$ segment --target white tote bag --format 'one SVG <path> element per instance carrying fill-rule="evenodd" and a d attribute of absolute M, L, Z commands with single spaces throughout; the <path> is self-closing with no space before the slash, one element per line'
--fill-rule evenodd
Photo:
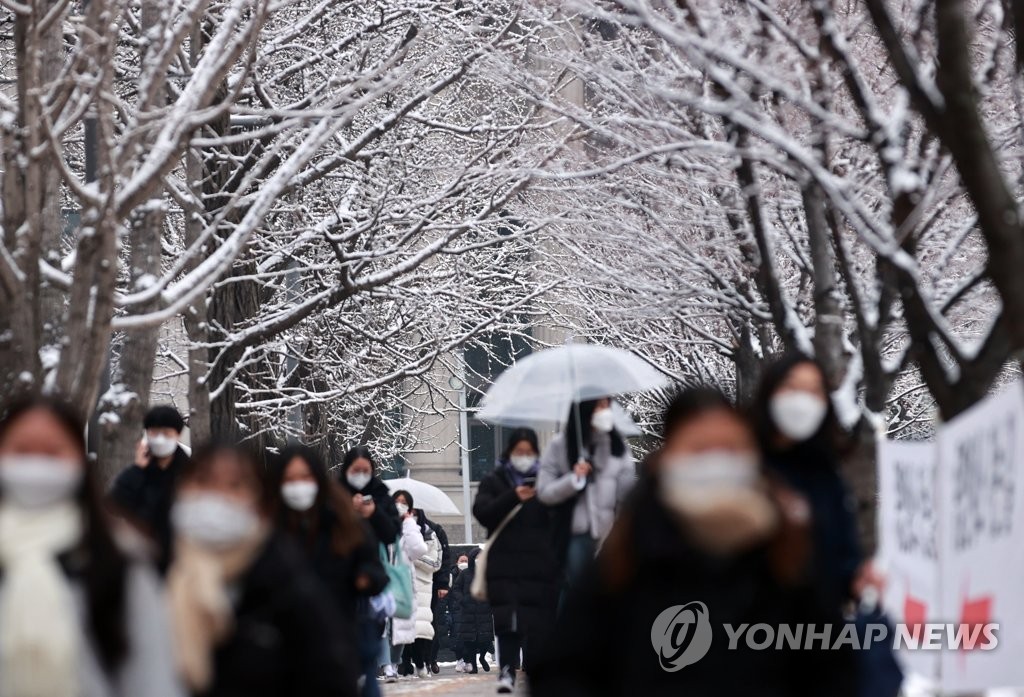
<path fill-rule="evenodd" d="M 487 586 L 486 575 L 488 554 L 493 543 L 512 519 L 521 509 L 524 504 L 518 503 L 499 525 L 485 543 L 477 557 L 475 565 L 475 574 L 470 587 L 470 593 L 473 598 L 479 601 L 487 601 Z"/>

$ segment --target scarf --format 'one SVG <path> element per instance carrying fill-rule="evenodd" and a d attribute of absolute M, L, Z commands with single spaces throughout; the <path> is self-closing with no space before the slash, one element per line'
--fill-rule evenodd
<path fill-rule="evenodd" d="M 28 509 L 0 503 L 0 562 L 4 570 L 4 582 L 0 599 L 0 693 L 4 697 L 46 697 L 77 694 L 82 633 L 78 611 L 72 589 L 57 559 L 57 555 L 74 547 L 82 539 L 83 521 L 79 507 L 71 501 L 36 509 Z"/>
<path fill-rule="evenodd" d="M 233 629 L 234 611 L 226 588 L 247 570 L 266 540 L 267 531 L 262 529 L 253 538 L 229 551 L 213 551 L 179 537 L 175 544 L 175 560 L 169 571 L 167 585 L 176 657 L 182 675 L 193 692 L 205 692 L 213 682 L 213 655 L 216 648 L 229 637 Z"/>
<path fill-rule="evenodd" d="M 539 458 L 530 470 L 524 473 L 518 470 L 507 460 L 503 460 L 501 463 L 508 475 L 514 487 L 523 486 L 527 478 L 536 478 L 539 472 Z"/>
<path fill-rule="evenodd" d="M 706 551 L 722 555 L 734 555 L 768 539 L 777 529 L 779 522 L 778 513 L 770 497 L 760 489 L 752 488 L 734 492 L 726 497 L 721 497 L 690 509 L 682 513 L 687 529 L 695 543 Z"/>

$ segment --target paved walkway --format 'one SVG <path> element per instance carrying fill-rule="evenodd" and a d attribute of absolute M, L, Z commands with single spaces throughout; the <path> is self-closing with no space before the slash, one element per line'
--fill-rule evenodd
<path fill-rule="evenodd" d="M 455 673 L 453 666 L 442 666 L 440 674 L 425 679 L 415 678 L 403 678 L 392 684 L 380 684 L 385 697 L 413 696 L 434 697 L 496 697 L 497 674 L 493 669 L 488 673 L 482 672 L 476 675 L 466 675 Z M 517 685 L 514 697 L 526 697 L 528 693 L 525 687 L 525 680 L 521 679 Z"/>

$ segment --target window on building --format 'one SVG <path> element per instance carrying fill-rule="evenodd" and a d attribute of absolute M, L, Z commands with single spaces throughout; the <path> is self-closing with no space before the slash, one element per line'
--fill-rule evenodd
<path fill-rule="evenodd" d="M 475 417 L 472 411 L 477 407 L 490 384 L 511 364 L 529 354 L 531 349 L 526 337 L 502 333 L 492 333 L 481 338 L 465 349 L 464 355 L 467 366 L 467 406 L 471 411 L 469 417 L 470 472 L 472 481 L 478 481 L 493 469 L 499 458 L 504 445 L 505 428 L 484 423 Z"/>

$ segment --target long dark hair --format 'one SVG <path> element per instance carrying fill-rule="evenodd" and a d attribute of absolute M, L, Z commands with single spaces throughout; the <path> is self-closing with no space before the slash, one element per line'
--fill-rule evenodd
<path fill-rule="evenodd" d="M 331 480 L 328 475 L 325 463 L 316 450 L 298 443 L 290 443 L 271 461 L 267 478 L 269 492 L 273 501 L 273 512 L 280 526 L 294 536 L 306 535 L 308 543 L 315 539 L 322 522 L 327 521 L 331 524 L 331 549 L 338 556 L 347 556 L 364 540 L 363 532 L 350 497 L 342 489 L 340 484 Z M 294 511 L 284 503 L 281 493 L 281 489 L 288 464 L 297 457 L 304 461 L 318 488 L 313 507 L 307 512 Z"/>
<path fill-rule="evenodd" d="M 341 467 L 341 476 L 344 477 L 347 473 L 351 465 L 358 459 L 365 459 L 369 461 L 371 465 L 371 470 L 374 475 L 377 475 L 378 467 L 376 461 L 367 445 L 358 445 L 347 451 L 343 459 Z"/>
<path fill-rule="evenodd" d="M 216 441 L 201 447 L 194 452 L 192 458 L 185 461 L 179 475 L 177 484 L 179 488 L 206 471 L 219 457 L 230 457 L 235 459 L 247 473 L 257 492 L 257 500 L 260 512 L 269 515 L 273 510 L 274 498 L 268 485 L 265 469 L 261 466 L 259 457 L 249 448 L 230 442 L 220 442 Z"/>
<path fill-rule="evenodd" d="M 842 430 L 838 422 L 832 400 L 826 396 L 828 408 L 826 416 L 817 432 L 806 441 L 787 448 L 780 448 L 779 443 L 780 432 L 772 417 L 770 405 L 772 399 L 788 376 L 798 365 L 808 364 L 814 366 L 821 376 L 823 385 L 827 386 L 824 370 L 820 362 L 809 356 L 798 353 L 791 353 L 765 367 L 757 395 L 751 407 L 751 418 L 754 424 L 757 437 L 764 452 L 768 454 L 778 454 L 783 451 L 798 449 L 805 452 L 813 452 L 835 460 L 842 448 Z"/>
<path fill-rule="evenodd" d="M 429 523 L 425 513 L 422 509 L 416 508 L 414 500 L 410 492 L 406 490 L 396 490 L 391 494 L 392 500 L 396 500 L 400 495 L 406 499 L 410 510 L 414 511 L 414 515 L 422 533 L 427 540 L 434 535 L 433 530 Z"/>
<path fill-rule="evenodd" d="M 521 442 L 528 442 L 536 453 L 540 454 L 539 441 L 536 433 L 533 429 L 525 428 L 517 428 L 511 431 L 506 442 L 506 446 L 501 456 L 501 462 L 508 462 L 511 456 L 511 451 Z"/>
<path fill-rule="evenodd" d="M 733 412 L 737 411 L 735 405 L 718 389 L 708 386 L 696 386 L 678 392 L 670 401 L 663 413 L 662 422 L 662 439 L 666 440 L 676 428 L 697 417 L 708 412 L 722 410 Z"/>
<path fill-rule="evenodd" d="M 88 461 L 85 437 L 85 425 L 74 408 L 61 401 L 44 397 L 31 397 L 12 403 L 0 421 L 0 443 L 21 418 L 35 411 L 45 412 L 54 419 L 73 441 L 83 463 L 84 473 L 82 485 L 77 496 L 77 502 L 84 515 L 85 527 L 80 549 L 86 562 L 83 571 L 89 625 L 103 669 L 110 673 L 114 672 L 128 653 L 128 643 L 125 627 L 125 595 L 128 560 L 115 543 L 102 503 L 96 468 Z"/>
<path fill-rule="evenodd" d="M 588 400 L 572 404 L 568 415 L 565 430 L 566 449 L 568 462 L 570 468 L 576 464 L 580 456 L 580 442 L 592 456 L 593 432 L 591 421 L 599 400 Z M 626 444 L 616 428 L 610 432 L 611 442 L 611 454 L 619 458 L 626 453 Z M 577 424 L 582 427 L 583 433 L 581 438 Z"/>

